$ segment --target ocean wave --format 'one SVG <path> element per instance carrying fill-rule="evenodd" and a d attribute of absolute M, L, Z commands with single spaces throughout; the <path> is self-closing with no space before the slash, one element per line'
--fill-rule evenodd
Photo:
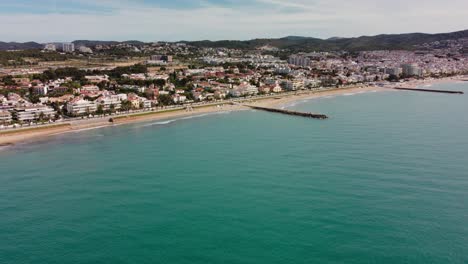
<path fill-rule="evenodd" d="M 102 128 L 107 127 L 109 127 L 109 125 L 102 125 L 104 126 L 99 126 L 87 128 L 77 129 L 78 130 L 68 131 L 72 133 L 77 133 L 85 131 L 93 130 Z M 63 134 L 61 133 L 56 133 L 59 134 Z"/>
<path fill-rule="evenodd" d="M 154 122 L 140 126 L 138 127 L 148 127 L 162 125 L 167 125 L 177 121 L 184 120 L 188 120 L 212 115 L 223 114 L 228 114 L 232 112 L 230 111 L 221 111 L 223 112 L 209 113 L 197 115 L 189 116 L 173 119 L 166 120 Z"/>

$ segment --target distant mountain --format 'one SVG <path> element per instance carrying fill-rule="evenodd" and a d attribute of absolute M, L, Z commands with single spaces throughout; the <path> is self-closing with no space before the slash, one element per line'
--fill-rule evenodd
<path fill-rule="evenodd" d="M 99 45 L 114 45 L 120 43 L 116 41 L 106 41 L 88 40 L 76 40 L 72 42 L 75 46 L 82 46 L 93 47 Z"/>
<path fill-rule="evenodd" d="M 468 30 L 449 33 L 433 34 L 416 33 L 368 36 L 363 36 L 355 38 L 345 38 L 335 37 L 324 40 L 317 38 L 297 36 L 290 36 L 282 38 L 270 39 L 256 39 L 244 41 L 234 40 L 208 41 L 210 40 L 194 41 L 184 41 L 178 42 L 188 44 L 199 47 L 250 49 L 255 49 L 266 46 L 270 46 L 282 49 L 287 49 L 294 52 L 305 51 L 333 51 L 344 50 L 349 51 L 382 50 L 384 49 L 393 50 L 399 49 L 408 50 L 414 49 L 416 45 L 438 41 L 447 40 L 452 40 L 464 38 L 468 38 Z M 73 42 L 76 46 L 83 46 L 94 47 L 98 45 L 132 44 L 140 47 L 146 43 L 134 40 L 121 42 L 111 41 L 77 40 Z M 0 42 L 0 50 L 33 49 L 41 49 L 43 45 L 35 42 L 19 43 L 10 43 Z"/>
<path fill-rule="evenodd" d="M 341 37 L 332 37 L 325 40 L 333 40 L 331 41 L 335 40 L 344 39 Z"/>
<path fill-rule="evenodd" d="M 257 39 L 245 41 L 203 41 L 185 42 L 189 44 L 201 47 L 226 47 L 244 49 L 251 49 L 267 45 L 273 46 L 278 48 L 287 49 L 294 51 L 332 51 L 343 50 L 352 51 L 375 50 L 384 50 L 382 49 L 394 50 L 398 49 L 409 50 L 414 49 L 415 45 L 419 45 L 436 41 L 448 40 L 464 38 L 468 38 L 468 30 L 449 33 L 433 34 L 416 33 L 387 35 L 365 36 L 354 38 L 341 38 L 335 37 L 326 40 L 315 38 L 291 36 L 278 39 Z"/>
<path fill-rule="evenodd" d="M 15 42 L 0 42 L 0 50 L 19 50 L 38 49 L 42 49 L 44 45 L 34 42 L 19 43 Z"/>
<path fill-rule="evenodd" d="M 134 40 L 125 41 L 121 42 L 115 41 L 106 41 L 88 40 L 77 40 L 72 42 L 76 45 L 74 46 L 79 46 L 94 47 L 98 45 L 110 45 L 125 44 L 129 44 L 133 45 L 140 46 L 144 45 L 145 43 L 140 41 Z"/>

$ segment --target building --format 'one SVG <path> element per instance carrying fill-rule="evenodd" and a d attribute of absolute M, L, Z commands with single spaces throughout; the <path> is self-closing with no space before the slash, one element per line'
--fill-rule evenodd
<path fill-rule="evenodd" d="M 68 53 L 73 53 L 75 51 L 75 47 L 73 43 L 62 43 L 62 51 Z"/>
<path fill-rule="evenodd" d="M 288 58 L 288 63 L 297 66 L 306 67 L 310 66 L 311 60 L 311 59 L 303 55 L 293 55 Z"/>
<path fill-rule="evenodd" d="M 91 48 L 84 46 L 80 46 L 78 49 L 79 52 L 84 53 L 92 54 L 93 52 Z"/>
<path fill-rule="evenodd" d="M 402 68 L 398 67 L 389 67 L 391 68 L 386 68 L 385 70 L 385 74 L 387 74 L 395 76 L 400 76 L 403 72 Z"/>
<path fill-rule="evenodd" d="M 46 86 L 38 86 L 31 88 L 33 89 L 33 93 L 39 95 L 43 96 L 46 95 L 47 95 L 48 91 L 48 87 Z"/>
<path fill-rule="evenodd" d="M 174 62 L 173 61 L 173 56 L 167 55 L 152 55 L 148 61 L 145 63 L 149 64 L 153 64 L 160 65 L 170 63 Z"/>
<path fill-rule="evenodd" d="M 95 93 L 99 92 L 99 87 L 95 85 L 87 85 L 83 86 L 80 90 L 80 93 L 85 93 L 83 94 L 91 93 Z"/>
<path fill-rule="evenodd" d="M 56 51 L 57 48 L 55 44 L 50 43 L 45 45 L 44 50 L 49 51 Z"/>
<path fill-rule="evenodd" d="M 46 106 L 41 105 L 37 106 L 33 106 L 19 107 L 13 109 L 13 119 L 17 121 L 24 122 L 34 121 L 42 119 L 47 120 L 45 119 L 50 119 L 54 117 L 56 113 L 53 108 Z"/>
<path fill-rule="evenodd" d="M 188 98 L 184 95 L 177 94 L 173 95 L 173 99 L 174 103 L 184 103 L 187 99 Z"/>
<path fill-rule="evenodd" d="M 68 114 L 73 115 L 80 115 L 92 113 L 96 112 L 97 108 L 96 102 L 92 102 L 84 99 L 80 97 L 78 97 L 73 100 L 67 103 L 67 110 Z"/>
<path fill-rule="evenodd" d="M 10 112 L 8 111 L 6 111 L 0 110 L 0 124 L 7 124 L 11 122 L 12 120 L 12 116 Z"/>
<path fill-rule="evenodd" d="M 109 76 L 105 75 L 93 75 L 91 76 L 85 76 L 85 79 L 91 83 L 96 84 L 98 84 L 102 82 L 108 82 L 109 80 Z M 98 89 L 99 91 L 99 88 Z"/>
<path fill-rule="evenodd" d="M 167 63 L 172 62 L 173 62 L 173 56 L 167 55 L 154 55 L 150 57 L 150 60 L 153 61 L 162 61 Z"/>
<path fill-rule="evenodd" d="M 121 107 L 121 102 L 118 95 L 109 95 L 107 96 L 103 96 L 99 97 L 96 101 L 98 105 L 102 106 L 102 109 L 106 111 L 107 110 L 119 110 Z"/>
<path fill-rule="evenodd" d="M 282 85 L 285 90 L 294 91 L 299 90 L 304 88 L 304 82 L 303 80 L 295 79 L 291 81 L 284 81 L 282 84 Z"/>
<path fill-rule="evenodd" d="M 402 72 L 404 76 L 422 76 L 423 74 L 423 72 L 421 68 L 416 64 L 403 64 L 402 67 Z"/>

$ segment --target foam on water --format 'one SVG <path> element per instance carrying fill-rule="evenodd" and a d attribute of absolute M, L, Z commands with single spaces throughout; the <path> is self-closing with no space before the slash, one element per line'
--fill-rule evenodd
<path fill-rule="evenodd" d="M 189 120 L 191 119 L 204 117 L 212 115 L 223 114 L 228 114 L 232 111 L 223 111 L 221 112 L 209 113 L 197 115 L 188 116 L 184 117 L 166 120 L 154 122 L 142 125 L 139 127 L 149 127 L 153 126 L 166 125 L 182 120 Z"/>

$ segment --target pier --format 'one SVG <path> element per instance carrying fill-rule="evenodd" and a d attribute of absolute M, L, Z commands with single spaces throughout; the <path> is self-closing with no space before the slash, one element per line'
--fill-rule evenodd
<path fill-rule="evenodd" d="M 412 88 L 396 88 L 398 87 L 392 89 L 401 90 L 411 91 L 422 92 L 429 92 L 438 93 L 455 94 L 464 94 L 464 92 L 463 91 L 459 91 L 441 90 L 428 89 Z"/>
<path fill-rule="evenodd" d="M 261 107 L 257 106 L 245 105 L 244 106 L 257 110 L 271 112 L 283 114 L 288 115 L 298 116 L 316 119 L 328 119 L 328 116 L 327 116 L 323 114 L 310 113 L 300 112 L 282 109 L 272 108 Z"/>

